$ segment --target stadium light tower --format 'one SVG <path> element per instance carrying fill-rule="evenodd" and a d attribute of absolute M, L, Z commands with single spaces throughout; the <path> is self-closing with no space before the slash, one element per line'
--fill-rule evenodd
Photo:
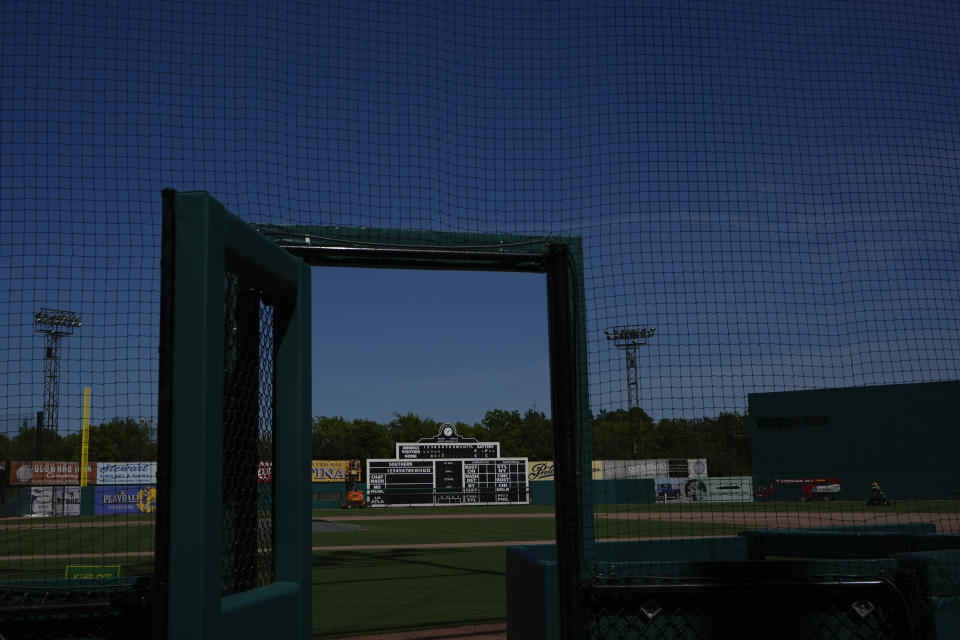
<path fill-rule="evenodd" d="M 43 429 L 58 431 L 60 353 L 60 342 L 63 337 L 72 334 L 74 329 L 81 326 L 81 317 L 74 312 L 42 309 L 35 313 L 36 332 L 45 334 L 43 419 L 37 421 L 38 455 L 42 453 L 42 438 L 41 433 Z"/>
<path fill-rule="evenodd" d="M 628 392 L 628 409 L 639 408 L 640 404 L 639 393 L 639 376 L 637 360 L 637 348 L 647 345 L 649 340 L 654 334 L 657 328 L 642 326 L 618 326 L 605 330 L 605 336 L 618 348 L 624 351 L 626 359 L 626 369 Z"/>

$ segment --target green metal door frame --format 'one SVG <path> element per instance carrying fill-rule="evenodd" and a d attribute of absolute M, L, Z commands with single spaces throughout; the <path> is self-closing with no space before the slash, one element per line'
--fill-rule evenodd
<path fill-rule="evenodd" d="M 307 265 L 234 216 L 205 192 L 178 193 L 168 189 L 164 194 L 164 244 L 161 319 L 161 382 L 158 436 L 161 462 L 158 466 L 158 573 L 166 599 L 165 629 L 158 633 L 161 637 L 206 640 L 270 637 L 309 638 L 311 634 L 311 542 L 310 463 L 310 274 Z M 248 284 L 269 293 L 276 302 L 273 481 L 274 485 L 274 580 L 271 584 L 228 596 L 221 596 L 223 433 L 224 279 L 227 269 Z"/>
<path fill-rule="evenodd" d="M 558 565 L 558 591 L 561 635 L 566 638 L 577 638 L 582 625 L 586 591 L 594 550 L 595 535 L 592 496 L 587 487 L 592 476 L 589 423 L 590 418 L 587 363 L 584 273 L 582 239 L 570 236 L 529 236 L 336 227 L 259 225 L 258 229 L 285 249 L 311 265 L 448 270 L 505 271 L 546 274 L 551 376 L 551 410 L 554 427 L 556 514 Z"/>
<path fill-rule="evenodd" d="M 310 462 L 310 296 L 308 264 L 384 268 L 512 271 L 547 275 L 552 410 L 556 469 L 559 598 L 563 636 L 574 638 L 580 627 L 594 541 L 593 505 L 585 483 L 591 476 L 585 306 L 582 240 L 571 236 L 529 236 L 266 225 L 254 227 L 238 220 L 205 192 L 180 193 L 164 191 L 164 241 L 161 326 L 157 548 L 158 574 L 167 598 L 166 628 L 157 637 L 208 639 L 258 637 L 268 634 L 307 639 L 311 632 L 311 544 L 309 466 Z M 224 276 L 227 269 L 270 294 L 284 310 L 276 363 L 275 504 L 275 580 L 271 585 L 221 597 L 223 392 Z"/>

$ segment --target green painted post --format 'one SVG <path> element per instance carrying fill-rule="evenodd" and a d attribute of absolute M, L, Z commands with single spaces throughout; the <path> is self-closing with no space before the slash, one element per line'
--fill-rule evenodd
<path fill-rule="evenodd" d="M 309 638 L 311 630 L 311 575 L 309 461 L 310 430 L 309 271 L 305 264 L 229 213 L 206 193 L 164 194 L 173 204 L 174 259 L 170 393 L 169 539 L 167 638 L 206 640 L 277 637 Z M 274 582 L 227 596 L 222 596 L 223 514 L 223 442 L 224 284 L 226 271 L 238 276 L 243 285 L 264 291 L 275 307 L 274 482 Z"/>
<path fill-rule="evenodd" d="M 220 593 L 221 507 L 222 379 L 224 243 L 222 217 L 210 211 L 211 200 L 204 194 L 191 193 L 175 195 L 175 288 L 173 359 L 175 366 L 172 382 L 172 463 L 170 483 L 170 557 L 168 638 L 219 638 L 220 620 L 214 609 L 214 600 Z"/>

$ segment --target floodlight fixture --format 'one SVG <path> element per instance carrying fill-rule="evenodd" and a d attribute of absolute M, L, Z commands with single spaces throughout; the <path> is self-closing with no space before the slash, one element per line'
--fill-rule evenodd
<path fill-rule="evenodd" d="M 604 332 L 607 339 L 614 342 L 616 346 L 620 347 L 635 346 L 646 346 L 649 339 L 653 337 L 656 331 L 656 327 L 636 326 L 617 326 L 606 330 Z"/>
<path fill-rule="evenodd" d="M 82 323 L 80 315 L 74 312 L 49 309 L 42 309 L 35 313 L 34 319 L 37 326 L 37 332 L 44 333 L 50 333 L 54 332 L 66 335 L 72 333 L 73 329 L 81 327 Z"/>
<path fill-rule="evenodd" d="M 35 332 L 45 334 L 44 383 L 43 413 L 38 415 L 37 428 L 37 459 L 43 459 L 43 430 L 58 431 L 60 360 L 60 342 L 62 337 L 73 334 L 73 330 L 82 326 L 81 316 L 76 312 L 42 308 L 34 314 Z"/>
<path fill-rule="evenodd" d="M 631 326 L 616 326 L 604 331 L 606 338 L 625 353 L 628 394 L 628 408 L 640 407 L 639 390 L 639 375 L 636 351 L 638 347 L 647 346 L 649 341 L 655 334 L 657 328 L 638 325 Z"/>

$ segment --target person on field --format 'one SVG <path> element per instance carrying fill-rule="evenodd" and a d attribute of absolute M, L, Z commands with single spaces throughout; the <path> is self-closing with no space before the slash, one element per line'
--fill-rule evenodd
<path fill-rule="evenodd" d="M 877 482 L 871 482 L 870 494 L 866 504 L 869 506 L 885 506 L 892 505 L 892 503 L 886 495 L 885 493 Z"/>

